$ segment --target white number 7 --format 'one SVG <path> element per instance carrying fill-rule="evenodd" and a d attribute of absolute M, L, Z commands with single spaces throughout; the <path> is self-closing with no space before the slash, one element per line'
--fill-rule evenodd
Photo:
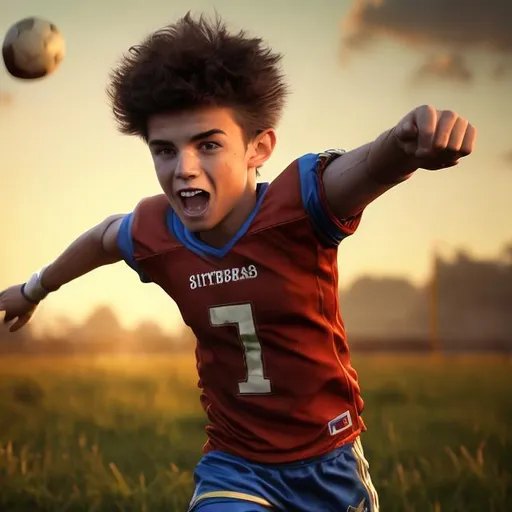
<path fill-rule="evenodd" d="M 210 323 L 214 326 L 220 326 L 231 325 L 236 326 L 244 351 L 244 356 L 247 376 L 245 381 L 239 382 L 239 390 L 240 394 L 262 394 L 271 393 L 271 383 L 269 379 L 265 378 L 264 374 L 261 345 L 257 337 L 251 304 L 246 304 L 230 305 L 213 307 L 209 308 Z"/>

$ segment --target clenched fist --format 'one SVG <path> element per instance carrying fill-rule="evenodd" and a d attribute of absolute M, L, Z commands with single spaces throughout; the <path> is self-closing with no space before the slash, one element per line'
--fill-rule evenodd
<path fill-rule="evenodd" d="M 0 312 L 5 312 L 4 323 L 7 324 L 16 318 L 18 319 L 10 326 L 10 332 L 14 332 L 22 328 L 31 318 L 37 306 L 37 305 L 27 300 L 22 293 L 22 285 L 16 285 L 8 288 L 0 293 Z"/>
<path fill-rule="evenodd" d="M 472 153 L 476 138 L 476 129 L 465 119 L 459 116 L 455 112 L 447 110 L 437 110 L 430 106 L 425 105 L 417 108 L 406 115 L 394 128 L 393 134 L 399 147 L 403 149 L 407 155 L 414 156 L 420 169 L 436 170 L 454 166 L 458 163 L 459 159 Z"/>

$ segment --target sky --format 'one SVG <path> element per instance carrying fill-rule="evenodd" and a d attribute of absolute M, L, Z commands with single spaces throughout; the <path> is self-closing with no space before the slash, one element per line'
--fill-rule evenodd
<path fill-rule="evenodd" d="M 494 257 L 512 240 L 510 191 L 512 187 L 512 33 L 508 26 L 512 10 L 505 0 L 480 1 L 438 0 L 414 3 L 408 0 L 322 0 L 301 3 L 290 0 L 231 1 L 181 0 L 112 1 L 0 0 L 0 32 L 5 34 L 12 23 L 33 14 L 50 20 L 60 28 L 67 42 L 67 55 L 57 73 L 45 79 L 28 83 L 15 80 L 0 65 L 0 215 L 3 220 L 0 259 L 0 289 L 27 279 L 32 272 L 51 262 L 76 237 L 111 214 L 131 211 L 141 198 L 160 192 L 147 148 L 139 140 L 117 134 L 105 92 L 110 70 L 129 47 L 153 31 L 188 12 L 213 14 L 214 8 L 234 30 L 242 29 L 261 38 L 284 55 L 283 66 L 293 91 L 278 131 L 278 147 L 270 162 L 262 169 L 262 180 L 271 181 L 288 163 L 302 154 L 339 146 L 349 150 L 374 139 L 416 106 L 428 103 L 440 109 L 451 109 L 470 120 L 479 130 L 476 152 L 453 169 L 439 172 L 422 171 L 369 206 L 357 233 L 343 242 L 339 252 L 341 284 L 345 287 L 363 274 L 404 276 L 419 284 L 428 278 L 434 244 L 446 255 L 461 247 L 480 257 Z M 182 325 L 177 307 L 158 287 L 144 284 L 122 263 L 96 271 L 52 294 L 41 307 L 40 319 L 56 327 L 62 315 L 79 322 L 101 303 L 111 305 L 127 328 L 149 318 L 171 332 Z"/>

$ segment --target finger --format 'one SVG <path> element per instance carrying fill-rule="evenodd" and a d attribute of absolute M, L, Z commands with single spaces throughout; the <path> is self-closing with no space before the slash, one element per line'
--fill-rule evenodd
<path fill-rule="evenodd" d="M 433 107 L 425 106 L 416 110 L 415 117 L 416 124 L 418 131 L 418 146 L 417 157 L 425 156 L 430 154 L 433 147 L 432 145 L 437 123 L 437 112 Z"/>
<path fill-rule="evenodd" d="M 468 121 L 464 119 L 459 117 L 452 128 L 450 136 L 445 149 L 455 153 L 459 153 L 463 143 L 468 125 Z"/>
<path fill-rule="evenodd" d="M 416 126 L 411 119 L 406 119 L 396 127 L 396 137 L 402 141 L 405 142 L 411 141 L 415 141 L 418 135 L 418 131 Z"/>
<path fill-rule="evenodd" d="M 469 123 L 466 128 L 464 137 L 463 141 L 459 150 L 459 154 L 462 156 L 466 156 L 472 153 L 474 149 L 475 141 L 476 143 L 477 132 L 476 128 Z"/>
<path fill-rule="evenodd" d="M 17 316 L 16 314 L 8 313 L 6 312 L 4 316 L 3 323 L 6 324 L 7 324 L 13 320 Z"/>
<path fill-rule="evenodd" d="M 15 322 L 10 326 L 9 330 L 11 333 L 16 331 L 20 329 L 26 325 L 33 315 L 30 313 L 18 318 L 16 322 Z"/>
<path fill-rule="evenodd" d="M 459 160 L 457 159 L 456 159 L 449 162 L 443 164 L 438 167 L 439 170 L 448 168 L 453 167 L 459 164 Z"/>
<path fill-rule="evenodd" d="M 434 149 L 439 150 L 447 149 L 450 139 L 453 130 L 457 122 L 460 118 L 454 112 L 450 111 L 443 111 L 439 117 L 437 124 L 436 130 L 432 144 Z"/>

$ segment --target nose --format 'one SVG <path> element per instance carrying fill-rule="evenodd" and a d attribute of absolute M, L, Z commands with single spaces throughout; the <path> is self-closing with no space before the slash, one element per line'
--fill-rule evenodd
<path fill-rule="evenodd" d="M 199 162 L 193 152 L 187 151 L 183 151 L 179 156 L 176 169 L 176 177 L 185 180 L 190 180 L 196 178 L 200 173 L 200 167 Z"/>

